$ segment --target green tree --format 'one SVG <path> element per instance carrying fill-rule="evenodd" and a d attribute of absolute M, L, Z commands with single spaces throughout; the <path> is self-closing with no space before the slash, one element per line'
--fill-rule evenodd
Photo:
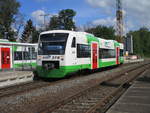
<path fill-rule="evenodd" d="M 37 31 L 34 26 L 32 34 L 32 38 L 31 42 L 33 43 L 37 43 L 38 41 L 39 36 L 40 32 L 41 31 Z"/>
<path fill-rule="evenodd" d="M 50 22 L 48 26 L 47 30 L 55 30 L 59 29 L 59 18 L 57 16 L 53 16 L 52 18 L 51 16 Z"/>
<path fill-rule="evenodd" d="M 143 27 L 143 28 L 138 29 L 140 30 L 135 31 L 131 31 L 126 35 L 132 35 L 133 37 L 133 46 L 134 54 L 136 54 L 142 56 L 150 57 L 150 32 L 148 28 Z"/>
<path fill-rule="evenodd" d="M 21 42 L 32 42 L 32 35 L 35 30 L 34 25 L 33 27 L 33 23 L 31 19 L 29 19 L 26 24 L 22 35 Z"/>
<path fill-rule="evenodd" d="M 73 18 L 76 14 L 77 13 L 73 10 L 71 9 L 64 9 L 66 10 L 61 10 L 59 13 L 60 29 L 61 28 L 62 29 L 69 30 L 73 30 L 71 29 L 75 30 L 76 29 L 75 24 L 74 20 L 73 22 Z"/>
<path fill-rule="evenodd" d="M 11 27 L 12 23 L 15 21 L 14 16 L 14 15 L 18 13 L 18 8 L 20 7 L 20 3 L 16 0 L 0 0 L 0 38 L 4 38 L 4 37 L 6 33 L 9 38 L 9 40 L 13 40 L 11 41 L 15 40 L 14 37 L 14 32 Z"/>
<path fill-rule="evenodd" d="M 115 29 L 113 27 L 109 27 L 98 25 L 98 26 L 90 28 L 89 27 L 86 31 L 85 29 L 86 32 L 94 34 L 97 38 L 98 37 L 106 39 L 111 39 L 115 40 L 116 38 L 115 33 Z"/>
<path fill-rule="evenodd" d="M 74 10 L 70 9 L 63 9 L 65 10 L 61 10 L 58 15 L 59 16 L 55 16 L 51 17 L 50 22 L 47 29 L 48 30 L 62 29 L 67 30 L 75 30 L 76 29 L 75 22 L 74 23 L 73 19 L 76 14 L 76 12 Z"/>

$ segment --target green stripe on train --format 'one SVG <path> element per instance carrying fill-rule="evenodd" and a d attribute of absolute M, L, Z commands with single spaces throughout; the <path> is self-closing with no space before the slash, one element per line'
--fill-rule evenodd
<path fill-rule="evenodd" d="M 14 64 L 13 67 L 16 68 L 20 68 L 24 66 L 29 66 L 36 67 L 37 65 L 36 61 L 35 63 L 22 63 Z"/>
<path fill-rule="evenodd" d="M 101 61 L 100 59 L 99 64 L 100 69 L 102 67 L 106 67 L 116 65 L 116 61 L 114 61 L 102 62 L 102 59 Z"/>
<path fill-rule="evenodd" d="M 91 64 L 84 64 L 82 65 L 67 66 L 62 66 L 58 69 L 47 70 L 45 69 L 41 66 L 37 66 L 36 69 L 40 77 L 49 78 L 58 78 L 65 77 L 67 74 L 78 71 L 78 70 L 87 69 L 91 69 Z M 102 63 L 100 59 L 99 64 L 99 68 L 104 67 L 116 65 L 116 61 L 103 62 Z"/>
<path fill-rule="evenodd" d="M 81 65 L 67 66 L 62 66 L 58 69 L 47 70 L 45 69 L 41 66 L 37 66 L 37 69 L 36 69 L 40 77 L 43 77 L 50 78 L 48 77 L 53 78 L 57 78 L 64 77 L 68 74 L 74 72 L 75 72 L 82 69 L 90 69 L 91 68 L 91 64 L 83 64 L 85 65 Z"/>

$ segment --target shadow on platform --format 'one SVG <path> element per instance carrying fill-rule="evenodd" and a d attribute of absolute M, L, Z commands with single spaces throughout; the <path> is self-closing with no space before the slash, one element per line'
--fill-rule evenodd
<path fill-rule="evenodd" d="M 138 81 L 150 83 L 150 76 L 143 76 L 141 77 L 140 77 L 136 80 Z"/>

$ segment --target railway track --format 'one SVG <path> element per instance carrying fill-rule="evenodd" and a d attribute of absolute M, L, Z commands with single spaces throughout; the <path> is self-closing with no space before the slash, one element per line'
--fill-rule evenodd
<path fill-rule="evenodd" d="M 69 79 L 61 79 L 63 80 L 51 81 L 53 82 L 46 81 L 48 82 L 44 81 L 34 81 L 26 83 L 16 85 L 3 88 L 0 89 L 0 98 L 7 97 L 15 95 L 20 94 L 31 91 L 32 90 L 34 90 L 40 88 L 45 87 L 56 84 L 62 82 L 66 81 Z M 128 64 L 121 65 L 123 66 L 127 66 L 134 65 L 132 64 L 138 65 L 138 63 L 132 63 L 130 64 L 126 65 Z M 81 76 L 74 76 L 76 77 L 71 77 L 69 80 L 72 80 L 78 77 L 83 77 Z"/>
<path fill-rule="evenodd" d="M 31 82 L 18 85 L 8 87 L 4 88 L 1 88 L 0 91 L 0 98 L 7 97 L 18 94 L 27 92 L 41 87 L 49 85 L 49 83 L 41 81 L 36 82 L 38 81 L 34 82 Z"/>
<path fill-rule="evenodd" d="M 94 73 L 88 76 L 78 75 L 77 74 L 75 78 L 73 75 L 73 77 L 56 81 L 50 82 L 46 82 L 44 86 L 44 82 L 42 86 L 42 81 L 35 81 L 35 82 L 39 83 L 39 86 L 35 83 L 28 85 L 23 85 L 21 84 L 17 86 L 11 87 L 9 89 L 5 88 L 2 90 L 0 90 L 1 94 L 0 103 L 0 111 L 4 113 L 39 113 L 49 109 L 54 106 L 60 104 L 62 100 L 63 101 L 70 97 L 71 97 L 76 94 L 80 94 L 81 91 L 87 91 L 85 90 L 92 87 L 94 88 L 96 84 L 98 85 L 104 81 L 106 81 L 112 79 L 112 77 L 118 76 L 125 73 L 127 74 L 126 71 L 128 71 L 128 72 L 137 68 L 143 67 L 146 64 L 148 64 L 148 62 L 143 62 L 139 63 L 136 63 L 132 65 L 129 65 L 131 64 L 125 66 L 123 65 L 118 68 L 116 68 L 112 70 L 107 70 L 100 72 Z M 40 82 L 41 82 L 41 86 L 40 87 Z"/>
<path fill-rule="evenodd" d="M 99 113 L 103 113 L 117 100 L 120 96 L 129 86 L 131 81 L 132 81 L 138 76 L 142 74 L 146 69 L 150 67 L 150 64 L 144 64 L 131 69 L 121 74 L 119 74 L 113 78 L 108 79 L 102 83 L 96 84 L 92 87 L 83 90 L 78 92 L 70 97 L 64 99 L 54 105 L 50 107 L 45 110 L 44 110 L 39 113 L 94 113 L 98 112 Z"/>

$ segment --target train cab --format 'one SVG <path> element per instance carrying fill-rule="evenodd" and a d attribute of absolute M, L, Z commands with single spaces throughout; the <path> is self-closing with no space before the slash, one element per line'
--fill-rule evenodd
<path fill-rule="evenodd" d="M 68 73 L 70 73 L 79 70 L 84 67 L 87 63 L 89 67 L 90 65 L 90 45 L 88 45 L 88 43 L 87 39 L 83 33 L 78 33 L 73 31 L 59 30 L 53 30 L 55 31 L 50 31 L 41 33 L 39 39 L 38 47 L 37 66 L 37 72 L 39 76 L 44 77 L 49 77 L 56 78 L 63 77 Z"/>

